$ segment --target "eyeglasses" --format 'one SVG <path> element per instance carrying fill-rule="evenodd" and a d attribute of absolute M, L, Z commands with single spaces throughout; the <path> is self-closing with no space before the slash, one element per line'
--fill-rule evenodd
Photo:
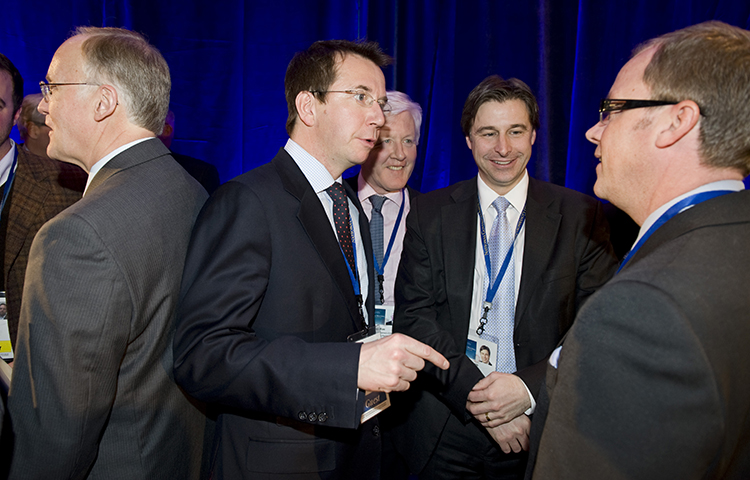
<path fill-rule="evenodd" d="M 611 113 L 618 113 L 625 110 L 668 105 L 674 105 L 678 103 L 673 101 L 645 100 L 634 100 L 612 99 L 602 99 L 600 103 L 599 113 L 600 115 L 600 122 L 603 126 L 608 124 Z"/>
<path fill-rule="evenodd" d="M 49 102 L 51 91 L 51 87 L 61 86 L 78 85 L 88 85 L 99 86 L 99 84 L 87 83 L 88 82 L 78 83 L 48 83 L 44 81 L 40 81 L 39 84 L 41 92 L 45 101 Z"/>
<path fill-rule="evenodd" d="M 323 91 L 311 90 L 310 92 L 314 94 L 341 93 L 352 95 L 352 96 L 362 107 L 370 107 L 377 102 L 383 113 L 387 113 L 391 111 L 391 107 L 386 100 L 378 100 L 368 93 L 364 91 L 360 90 L 327 91 Z"/>

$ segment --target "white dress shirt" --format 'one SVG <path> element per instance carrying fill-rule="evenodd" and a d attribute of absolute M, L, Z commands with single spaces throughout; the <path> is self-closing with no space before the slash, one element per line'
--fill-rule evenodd
<path fill-rule="evenodd" d="M 334 182 L 342 183 L 341 177 L 334 180 L 326 168 L 317 160 L 293 140 L 289 139 L 284 148 L 298 166 L 317 195 L 329 219 L 332 230 L 336 235 L 336 230 L 333 215 L 333 201 L 326 191 Z M 364 301 L 366 304 L 369 283 L 368 272 L 368 262 L 366 257 L 359 224 L 359 211 L 349 198 L 349 208 L 356 245 L 356 254 L 357 272 L 360 284 L 360 290 Z M 366 321 L 368 320 L 367 309 L 363 306 L 362 310 Z"/>
<path fill-rule="evenodd" d="M 480 222 L 477 215 L 477 239 L 475 247 L 475 262 L 473 282 L 473 288 L 469 326 L 469 332 L 475 332 L 479 325 L 487 290 L 485 283 L 486 266 L 482 244 Z M 511 230 L 514 235 L 522 212 L 525 207 L 528 192 L 529 180 L 528 174 L 526 171 L 523 177 L 515 187 L 504 196 L 510 204 L 505 213 Z M 498 212 L 490 206 L 499 195 L 490 188 L 478 174 L 477 178 L 479 201 L 488 236 Z M 517 303 L 520 286 L 525 245 L 525 238 L 526 224 L 524 223 L 515 242 L 512 261 L 515 269 L 515 302 Z M 527 415 L 533 413 L 536 403 L 529 389 L 524 382 L 532 407 L 526 411 Z"/>
<path fill-rule="evenodd" d="M 395 280 L 401 256 L 406 228 L 406 217 L 410 210 L 410 200 L 408 191 L 404 187 L 404 190 L 385 194 L 386 200 L 383 204 L 381 211 L 383 218 L 383 255 L 385 256 L 401 205 L 403 192 L 404 209 L 389 258 L 384 269 L 384 306 L 394 306 L 394 292 Z M 364 179 L 360 173 L 357 180 L 358 186 L 358 197 L 369 221 L 372 217 L 372 205 L 369 198 L 374 195 L 380 195 Z"/>

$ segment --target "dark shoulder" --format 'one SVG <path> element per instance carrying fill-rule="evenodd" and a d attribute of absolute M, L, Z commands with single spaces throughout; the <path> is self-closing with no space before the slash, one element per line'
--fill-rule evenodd
<path fill-rule="evenodd" d="M 463 201 L 471 197 L 476 197 L 477 193 L 476 182 L 476 176 L 474 178 L 458 182 L 449 186 L 412 196 L 415 205 L 417 204 L 426 207 L 440 206 L 452 203 Z"/>
<path fill-rule="evenodd" d="M 547 182 L 536 180 L 532 178 L 529 184 L 528 196 L 529 200 L 537 203 L 540 207 L 561 213 L 566 218 L 570 219 L 575 218 L 588 219 L 601 216 L 603 215 L 603 208 L 601 202 L 593 197 L 571 189 Z"/>
<path fill-rule="evenodd" d="M 83 192 L 89 175 L 82 169 L 76 165 L 52 159 L 41 157 L 28 152 L 18 146 L 19 150 L 18 157 L 18 169 L 27 170 L 37 181 L 41 182 L 45 181 L 49 183 L 52 189 L 58 187 L 65 190 L 69 190 L 77 192 Z"/>

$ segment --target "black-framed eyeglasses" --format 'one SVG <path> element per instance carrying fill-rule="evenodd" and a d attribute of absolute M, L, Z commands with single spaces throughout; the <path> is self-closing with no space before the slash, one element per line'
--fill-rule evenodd
<path fill-rule="evenodd" d="M 65 83 L 48 83 L 45 81 L 40 81 L 39 84 L 41 92 L 45 101 L 49 102 L 49 99 L 51 91 L 51 87 L 61 86 L 82 85 L 86 85 L 101 86 L 97 84 L 85 82 Z"/>
<path fill-rule="evenodd" d="M 325 91 L 310 90 L 310 92 L 314 94 L 341 93 L 351 95 L 361 106 L 370 108 L 375 102 L 379 105 L 383 113 L 387 113 L 391 111 L 391 105 L 385 100 L 377 99 L 367 92 L 362 90 Z"/>
<path fill-rule="evenodd" d="M 651 100 L 613 99 L 601 99 L 599 110 L 600 118 L 599 122 L 603 125 L 607 125 L 611 113 L 617 113 L 626 110 L 639 108 L 663 106 L 668 105 L 674 105 L 680 102 L 669 101 Z"/>

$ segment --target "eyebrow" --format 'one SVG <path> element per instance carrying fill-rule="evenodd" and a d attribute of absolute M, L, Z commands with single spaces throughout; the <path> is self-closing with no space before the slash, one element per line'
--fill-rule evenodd
<path fill-rule="evenodd" d="M 495 131 L 495 132 L 499 131 L 496 127 L 492 126 L 485 126 L 478 128 L 475 133 L 479 133 L 485 131 Z"/>

